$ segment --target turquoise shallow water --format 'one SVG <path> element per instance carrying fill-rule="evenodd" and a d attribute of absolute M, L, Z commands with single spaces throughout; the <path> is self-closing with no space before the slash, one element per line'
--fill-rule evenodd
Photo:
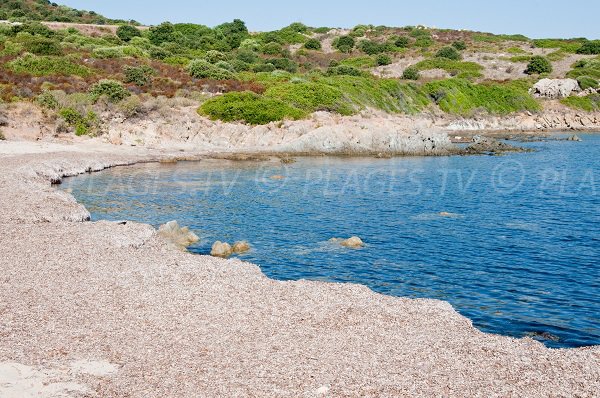
<path fill-rule="evenodd" d="M 121 168 L 64 180 L 63 186 L 91 211 L 93 219 L 128 219 L 158 225 L 174 219 L 192 228 L 202 239 L 191 251 L 206 255 L 214 241 L 248 240 L 254 249 L 240 258 L 258 264 L 267 276 L 277 279 L 306 279 L 360 283 L 387 295 L 445 299 L 483 331 L 521 337 L 529 334 L 552 347 L 571 347 L 600 344 L 600 135 L 582 135 L 583 143 L 550 141 L 527 144 L 538 152 L 502 156 L 420 157 L 387 159 L 303 158 L 289 165 L 267 163 L 185 162 L 172 166 L 152 164 Z M 333 237 L 345 237 L 358 234 L 367 244 L 363 249 L 345 249 L 327 241 Z M 271 179 L 272 175 L 283 175 L 285 179 Z"/>

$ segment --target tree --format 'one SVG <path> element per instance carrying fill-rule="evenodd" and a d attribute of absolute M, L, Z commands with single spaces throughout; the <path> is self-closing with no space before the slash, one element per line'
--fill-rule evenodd
<path fill-rule="evenodd" d="M 354 47 L 355 43 L 355 39 L 353 37 L 349 36 L 342 36 L 334 40 L 333 46 L 337 49 L 342 52 L 348 53 L 351 52 Z"/>
<path fill-rule="evenodd" d="M 132 38 L 141 36 L 141 32 L 135 27 L 131 25 L 122 25 L 117 28 L 117 29 L 116 33 L 119 38 L 125 42 L 129 42 Z"/>

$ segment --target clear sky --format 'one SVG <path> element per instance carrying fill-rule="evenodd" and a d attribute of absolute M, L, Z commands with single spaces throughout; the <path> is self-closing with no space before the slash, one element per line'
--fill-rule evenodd
<path fill-rule="evenodd" d="M 423 25 L 445 28 L 465 29 L 498 33 L 521 33 L 533 38 L 546 37 L 586 37 L 594 39 L 600 38 L 600 0 L 456 0 L 452 1 L 434 0 L 345 0 L 241 0 L 237 1 L 217 0 L 204 1 L 182 0 L 55 0 L 60 3 L 76 8 L 96 11 L 110 18 L 135 19 L 145 24 L 157 24 L 164 21 L 197 23 L 212 26 L 237 18 L 244 20 L 251 31 L 275 30 L 298 20 L 310 26 L 351 27 L 359 23 L 390 26 Z"/>

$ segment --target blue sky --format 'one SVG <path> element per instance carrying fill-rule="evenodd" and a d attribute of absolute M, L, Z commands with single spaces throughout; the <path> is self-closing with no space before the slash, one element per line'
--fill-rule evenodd
<path fill-rule="evenodd" d="M 173 22 L 191 22 L 212 26 L 237 18 L 244 20 L 252 31 L 272 30 L 285 26 L 292 22 L 299 21 L 311 26 L 350 27 L 360 23 L 377 25 L 400 26 L 421 24 L 443 28 L 459 28 L 497 33 L 521 33 L 533 38 L 544 37 L 577 37 L 600 38 L 600 0 L 572 0 L 568 1 L 546 0 L 457 0 L 453 1 L 433 0 L 369 0 L 353 1 L 297 0 L 293 1 L 277 0 L 257 0 L 235 1 L 218 0 L 204 1 L 180 0 L 58 0 L 59 3 L 82 9 L 93 10 L 112 18 L 135 19 L 146 24 L 157 24 L 166 20 Z"/>

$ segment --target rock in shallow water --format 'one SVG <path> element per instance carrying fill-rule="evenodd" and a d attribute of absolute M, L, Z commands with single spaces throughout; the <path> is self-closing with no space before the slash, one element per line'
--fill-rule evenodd
<path fill-rule="evenodd" d="M 211 249 L 210 255 L 216 257 L 221 257 L 225 258 L 231 256 L 232 253 L 233 255 L 233 250 L 230 244 L 226 242 L 216 241 L 213 245 Z"/>
<path fill-rule="evenodd" d="M 242 253 L 246 252 L 250 250 L 250 246 L 248 242 L 246 241 L 237 241 L 239 242 L 235 242 L 232 248 L 232 251 L 235 253 Z"/>
<path fill-rule="evenodd" d="M 334 238 L 330 239 L 330 242 L 339 244 L 342 246 L 352 248 L 359 248 L 364 247 L 364 242 L 359 238 L 360 237 L 354 236 L 347 239 Z"/>
<path fill-rule="evenodd" d="M 177 247 L 183 249 L 199 241 L 199 237 L 197 235 L 190 231 L 188 227 L 180 227 L 177 221 L 171 221 L 159 227 L 158 234 L 171 243 Z"/>

